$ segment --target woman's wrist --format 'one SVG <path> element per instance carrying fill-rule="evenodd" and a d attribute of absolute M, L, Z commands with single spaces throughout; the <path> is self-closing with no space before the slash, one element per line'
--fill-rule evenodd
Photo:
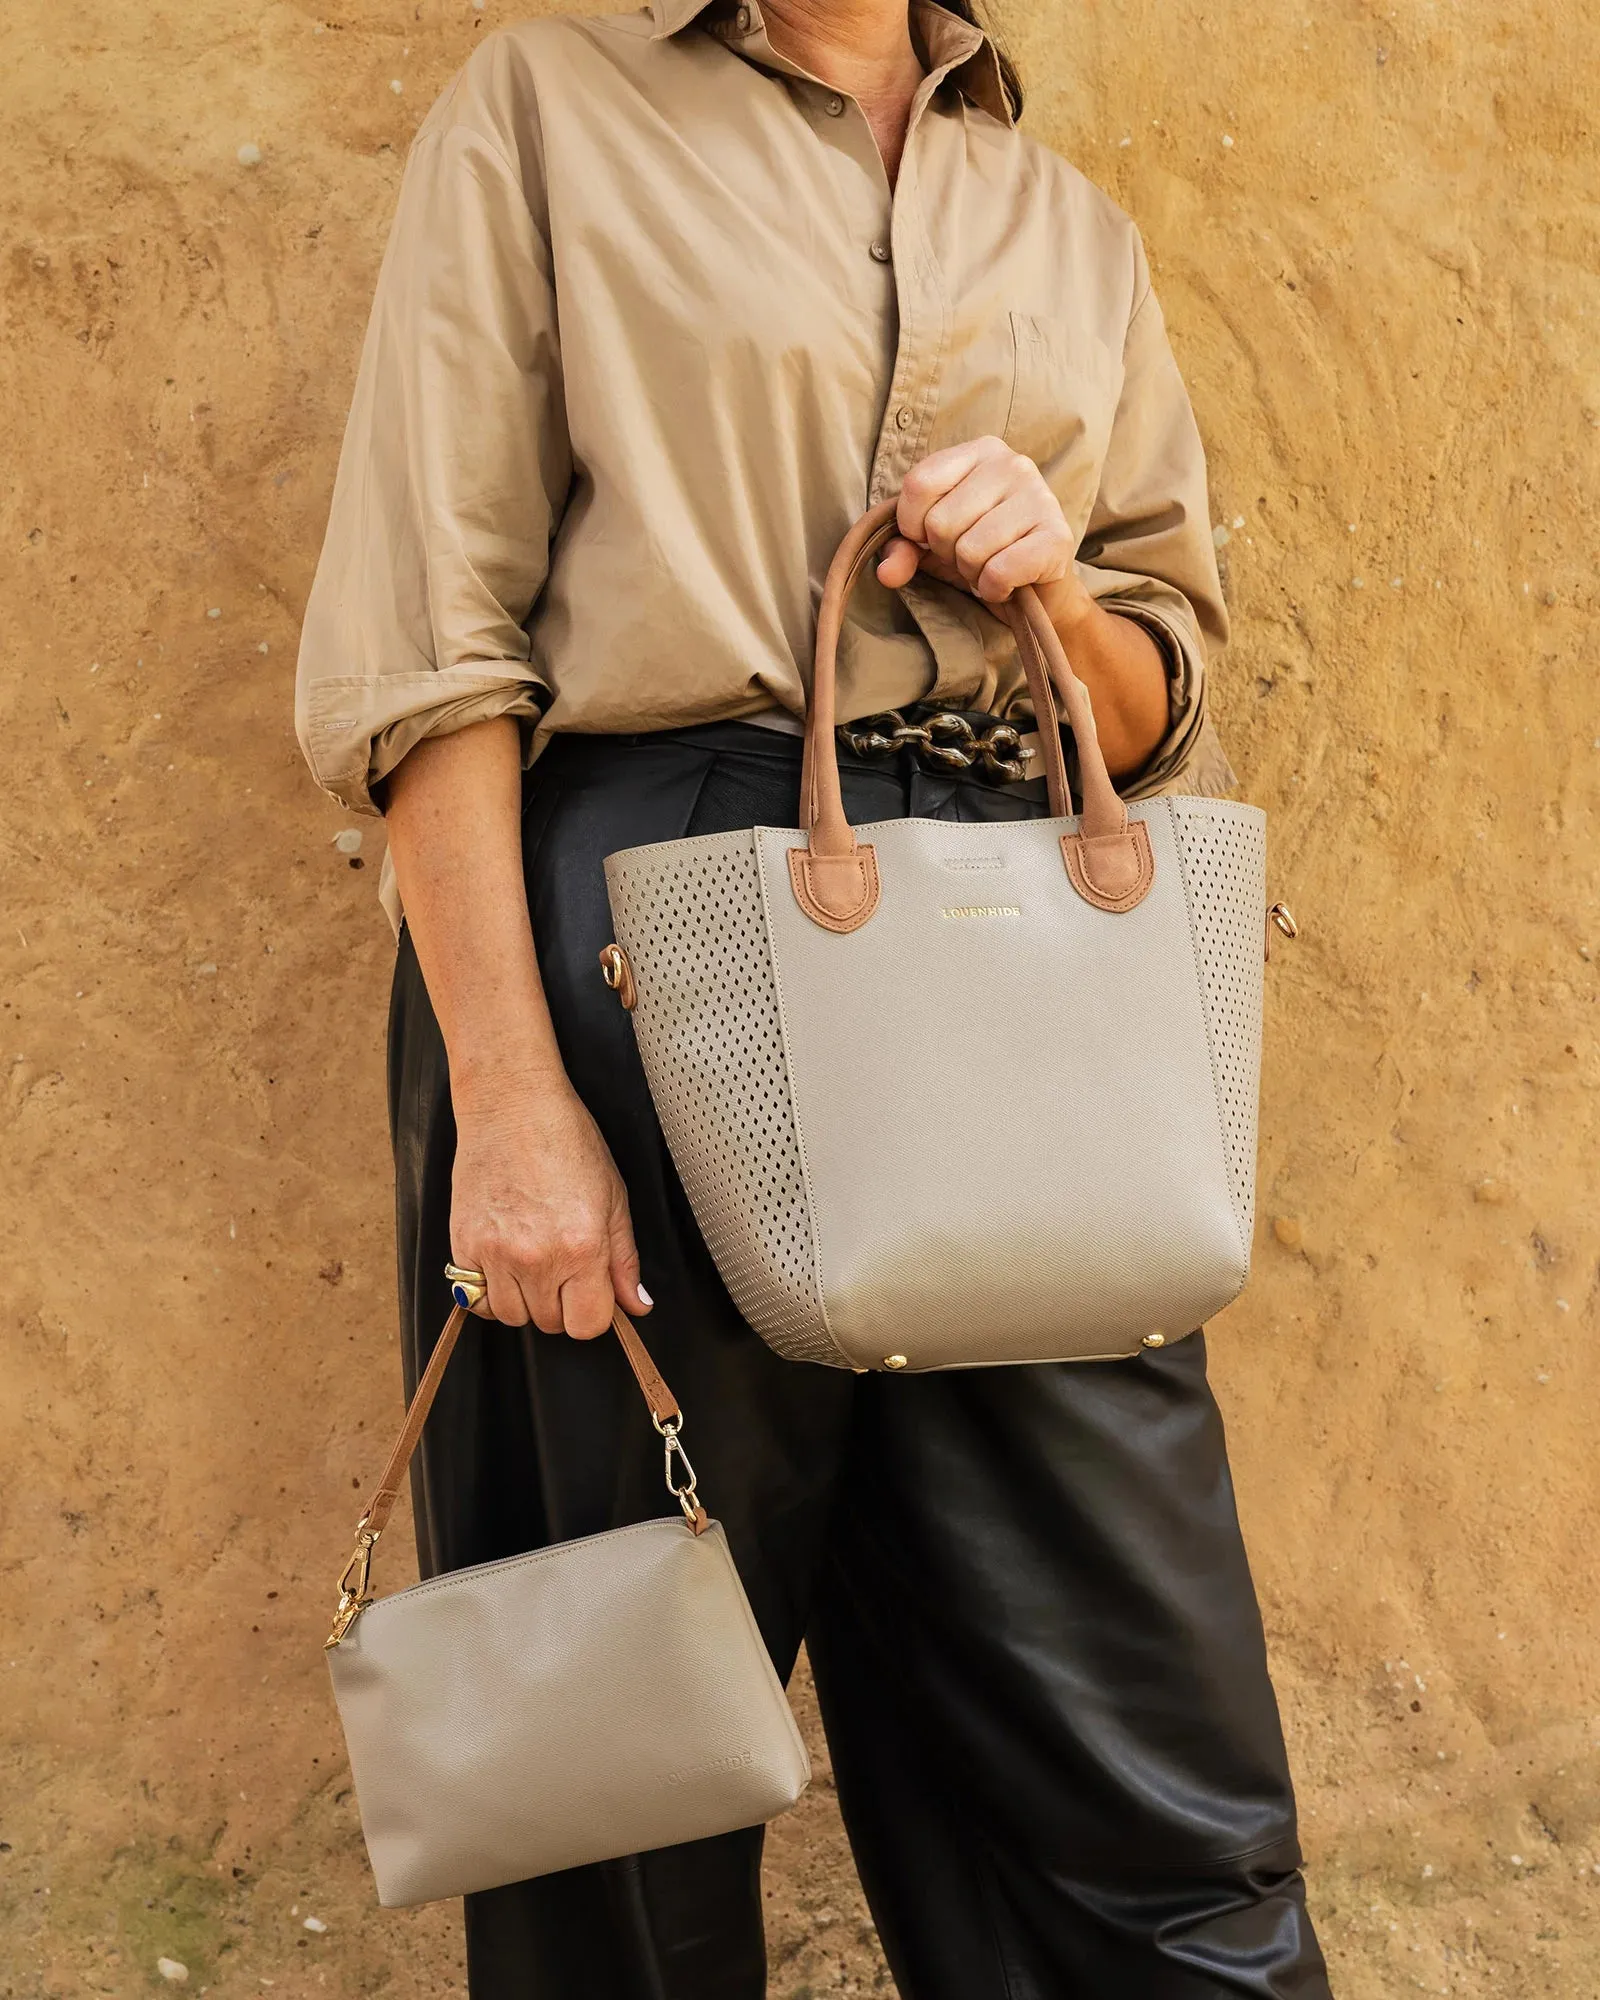
<path fill-rule="evenodd" d="M 452 1103 L 458 1123 L 480 1123 L 538 1114 L 571 1098 L 574 1090 L 558 1053 L 522 1055 L 509 1062 L 497 1048 L 494 1053 L 476 1057 L 450 1056 L 450 1082 Z"/>
<path fill-rule="evenodd" d="M 1124 778 L 1144 767 L 1167 729 L 1167 676 L 1164 656 L 1153 637 L 1142 625 L 1100 605 L 1076 576 L 1036 588 L 1074 672 L 1089 691 L 1101 746 L 1113 778 Z"/>
<path fill-rule="evenodd" d="M 1100 615 L 1100 607 L 1081 579 L 1074 573 L 1060 580 L 1039 583 L 1035 587 L 1041 605 L 1065 647 L 1084 631 Z"/>

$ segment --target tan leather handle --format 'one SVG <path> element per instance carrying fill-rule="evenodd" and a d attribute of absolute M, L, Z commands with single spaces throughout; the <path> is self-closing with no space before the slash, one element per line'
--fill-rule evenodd
<path fill-rule="evenodd" d="M 415 1392 L 373 1498 L 357 1525 L 355 1548 L 338 1580 L 339 1596 L 326 1648 L 337 1648 L 368 1602 L 372 1552 L 396 1505 L 400 1487 L 469 1311 L 459 1303 L 452 1309 Z M 666 1482 L 695 1536 L 704 1532 L 711 1523 L 698 1497 L 694 1473 L 680 1442 L 682 1411 L 628 1317 L 615 1305 L 612 1323 L 666 1446 Z"/>
<path fill-rule="evenodd" d="M 365 1511 L 359 1528 L 375 1537 L 383 1531 L 397 1502 L 400 1487 L 465 1321 L 474 1316 L 458 1304 L 451 1312 L 415 1392 L 371 1503 Z M 620 1308 L 615 1308 L 612 1323 L 657 1426 L 681 1422 L 681 1409 L 632 1324 Z"/>
<path fill-rule="evenodd" d="M 836 742 L 838 641 L 850 595 L 866 565 L 894 534 L 898 497 L 882 501 L 862 515 L 844 537 L 829 568 L 819 609 L 801 781 L 800 825 L 808 833 L 807 848 L 790 851 L 790 871 L 796 897 L 813 921 L 836 931 L 854 930 L 872 914 L 879 893 L 873 848 L 857 842 L 843 807 Z M 1074 885 L 1087 899 L 1107 909 L 1129 909 L 1148 890 L 1150 875 L 1147 835 L 1130 824 L 1099 747 L 1089 693 L 1078 677 L 1034 589 L 1023 585 L 998 610 L 1013 631 L 1038 722 L 1052 816 L 1070 817 L 1071 805 L 1056 699 L 1059 686 L 1078 749 L 1084 806 L 1076 835 L 1064 836 L 1064 857 Z"/>

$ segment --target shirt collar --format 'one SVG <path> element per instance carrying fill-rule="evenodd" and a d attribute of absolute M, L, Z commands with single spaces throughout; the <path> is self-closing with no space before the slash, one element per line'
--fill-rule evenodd
<path fill-rule="evenodd" d="M 1010 126 L 1014 121 L 1002 79 L 996 47 L 984 30 L 929 0 L 910 0 L 912 15 L 928 58 L 930 77 L 949 77 L 968 100 Z M 764 24 L 755 0 L 648 0 L 654 20 L 653 40 L 674 36 L 709 11 L 716 16 L 715 31 L 737 49 L 757 40 L 766 47 Z"/>

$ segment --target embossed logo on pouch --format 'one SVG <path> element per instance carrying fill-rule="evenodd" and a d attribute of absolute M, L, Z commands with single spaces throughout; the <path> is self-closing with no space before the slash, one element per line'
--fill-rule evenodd
<path fill-rule="evenodd" d="M 1004 857 L 997 855 L 950 857 L 941 861 L 941 866 L 952 872 L 991 872 L 1003 869 L 1005 865 Z"/>
<path fill-rule="evenodd" d="M 746 1749 L 740 1752 L 707 1761 L 667 1773 L 665 1781 L 670 1785 L 677 1785 L 699 1777 L 734 1771 L 753 1765 L 753 1749 Z"/>
<path fill-rule="evenodd" d="M 949 919 L 984 918 L 1002 918 L 1019 917 L 1021 913 L 1019 906 L 1007 905 L 971 905 L 947 907 L 942 910 L 942 916 Z"/>

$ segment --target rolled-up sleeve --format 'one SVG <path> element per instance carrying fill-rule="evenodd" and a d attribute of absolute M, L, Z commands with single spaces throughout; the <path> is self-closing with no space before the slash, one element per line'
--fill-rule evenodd
<path fill-rule="evenodd" d="M 1136 297 L 1125 340 L 1123 382 L 1096 499 L 1078 555 L 1079 574 L 1102 606 L 1142 623 L 1158 643 L 1168 669 L 1169 729 L 1147 763 L 1117 786 L 1125 796 L 1140 798 L 1171 789 L 1213 794 L 1231 789 L 1235 777 L 1208 718 L 1206 641 L 1225 644 L 1228 628 L 1209 516 L 1205 455 L 1188 396 L 1174 359 L 1142 247 L 1136 244 Z"/>
<path fill-rule="evenodd" d="M 362 354 L 323 547 L 303 625 L 296 681 L 296 731 L 314 777 L 327 792 L 356 811 L 381 811 L 374 790 L 417 741 L 503 714 L 534 721 L 551 699 L 531 665 L 526 623 L 547 576 L 550 544 L 572 478 L 551 263 L 535 138 L 525 135 L 511 152 L 501 135 L 475 128 L 449 93 L 420 131 L 407 164 Z"/>

